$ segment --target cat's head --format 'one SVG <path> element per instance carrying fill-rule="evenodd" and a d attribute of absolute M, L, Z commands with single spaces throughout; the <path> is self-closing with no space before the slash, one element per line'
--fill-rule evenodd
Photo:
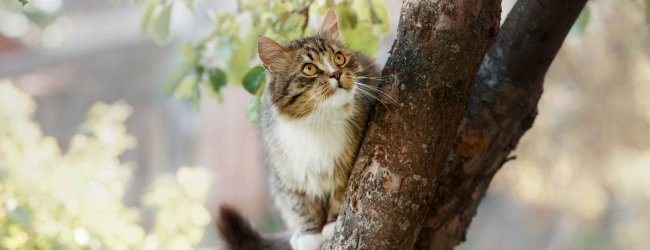
<path fill-rule="evenodd" d="M 346 48 L 341 42 L 336 14 L 331 8 L 327 13 L 317 35 L 294 40 L 285 45 L 280 44 L 267 37 L 259 37 L 258 42 L 258 51 L 261 60 L 271 78 L 267 90 L 272 103 L 283 116 L 294 119 L 302 118 L 319 109 L 339 109 L 343 112 L 350 112 L 353 108 L 357 77 L 362 70 L 362 66 L 356 54 Z"/>

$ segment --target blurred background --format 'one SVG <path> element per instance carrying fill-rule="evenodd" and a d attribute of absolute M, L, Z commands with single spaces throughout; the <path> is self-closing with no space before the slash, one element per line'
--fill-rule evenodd
<path fill-rule="evenodd" d="M 246 111 L 249 100 L 256 98 L 232 80 L 218 90 L 223 99 L 203 98 L 189 101 L 166 97 L 163 89 L 169 75 L 183 59 L 183 41 L 196 41 L 213 29 L 214 21 L 203 9 L 233 12 L 243 7 L 235 1 L 191 1 L 193 9 L 174 6 L 169 26 L 173 35 L 169 43 L 164 37 L 142 35 L 141 25 L 147 2 L 32 0 L 24 7 L 15 0 L 0 0 L 0 83 L 0 117 L 4 118 L 0 138 L 0 222 L 0 248 L 150 248 L 195 248 L 218 249 L 218 241 L 208 215 L 223 203 L 232 204 L 264 231 L 279 230 L 281 225 L 268 196 L 254 125 L 247 120 Z M 650 249 L 650 217 L 650 43 L 648 1 L 601 0 L 589 2 L 578 23 L 572 30 L 548 73 L 537 119 L 514 153 L 516 160 L 508 162 L 497 174 L 460 249 Z M 384 1 L 390 28 L 376 37 L 380 40 L 374 58 L 382 66 L 395 36 L 401 0 Z M 515 2 L 504 0 L 502 20 Z M 103 229 L 110 227 L 139 236 L 126 236 Z M 123 245 L 110 245 L 109 241 L 132 237 Z M 320 17 L 310 19 L 310 27 L 316 27 Z M 50 227 L 34 228 L 38 222 Z"/>

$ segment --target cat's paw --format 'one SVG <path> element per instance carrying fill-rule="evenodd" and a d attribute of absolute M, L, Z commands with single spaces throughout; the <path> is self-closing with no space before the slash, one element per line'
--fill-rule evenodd
<path fill-rule="evenodd" d="M 323 238 L 321 234 L 312 234 L 301 232 L 297 232 L 292 235 L 290 242 L 291 246 L 294 250 L 319 250 L 323 243 Z"/>
<path fill-rule="evenodd" d="M 325 239 L 330 239 L 333 237 L 335 230 L 336 221 L 332 221 L 334 222 L 327 223 L 323 228 L 321 234 L 324 240 Z"/>

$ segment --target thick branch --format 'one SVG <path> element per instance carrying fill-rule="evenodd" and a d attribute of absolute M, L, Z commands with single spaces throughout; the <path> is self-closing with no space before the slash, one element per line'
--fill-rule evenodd
<path fill-rule="evenodd" d="M 587 0 L 519 0 L 502 26 L 497 40 L 484 59 L 470 94 L 470 101 L 457 135 L 455 145 L 448 157 L 444 175 L 440 176 L 439 183 L 425 225 L 420 233 L 417 245 L 417 249 L 451 249 L 464 240 L 466 232 L 479 204 L 496 172 L 507 160 L 509 155 L 525 132 L 530 128 L 537 113 L 537 104 L 541 95 L 544 75 L 576 18 Z"/>
<path fill-rule="evenodd" d="M 453 142 L 467 103 L 470 86 L 482 60 L 498 29 L 500 9 L 500 0 L 431 0 L 427 1 L 407 0 L 402 6 L 397 38 L 382 74 L 390 81 L 381 89 L 398 101 L 392 103 L 386 98 L 388 109 L 377 104 L 370 119 L 363 144 L 349 183 L 344 204 L 338 219 L 334 239 L 325 245 L 324 249 L 409 249 L 413 247 L 437 185 L 437 176 L 442 174 L 445 159 Z"/>

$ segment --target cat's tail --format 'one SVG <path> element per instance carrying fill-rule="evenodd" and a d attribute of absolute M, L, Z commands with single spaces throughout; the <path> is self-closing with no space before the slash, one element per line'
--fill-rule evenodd
<path fill-rule="evenodd" d="M 219 218 L 217 222 L 217 229 L 226 245 L 227 249 L 232 250 L 292 250 L 288 237 L 265 237 L 252 227 L 250 223 L 246 220 L 234 209 L 226 205 L 220 205 Z"/>

